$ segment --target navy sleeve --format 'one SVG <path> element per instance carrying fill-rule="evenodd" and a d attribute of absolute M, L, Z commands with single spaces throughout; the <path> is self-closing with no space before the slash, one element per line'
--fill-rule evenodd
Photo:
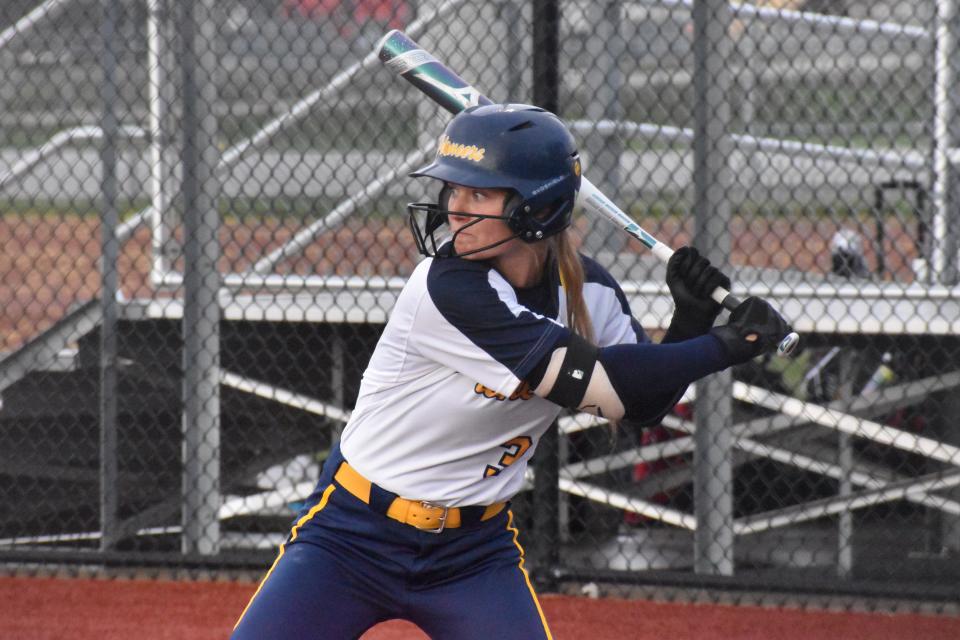
<path fill-rule="evenodd" d="M 445 320 L 477 347 L 508 369 L 519 379 L 524 380 L 538 363 L 550 355 L 557 343 L 566 339 L 570 331 L 552 320 L 531 311 L 517 301 L 515 291 L 499 276 L 483 264 L 451 258 L 437 261 L 432 264 L 427 279 L 428 290 L 431 300 Z"/>
<path fill-rule="evenodd" d="M 653 344 L 615 345 L 601 349 L 598 359 L 603 365 L 614 388 L 626 408 L 625 419 L 646 424 L 657 423 L 671 409 L 690 383 L 712 373 L 723 370 L 731 364 L 719 340 L 713 335 L 707 334 L 689 340 L 667 344 Z"/>

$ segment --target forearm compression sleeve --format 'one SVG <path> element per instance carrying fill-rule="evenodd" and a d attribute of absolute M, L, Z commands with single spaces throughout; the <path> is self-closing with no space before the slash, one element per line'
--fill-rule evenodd
<path fill-rule="evenodd" d="M 722 370 L 731 364 L 720 341 L 712 335 L 708 334 L 677 342 L 656 344 L 650 343 L 616 345 L 600 348 L 590 345 L 579 336 L 571 334 L 555 346 L 566 350 L 559 370 L 552 373 L 546 398 L 559 405 L 576 409 L 584 406 L 585 395 L 591 379 L 590 373 L 598 362 L 604 372 L 602 385 L 587 400 L 589 406 L 598 407 L 598 415 L 612 415 L 620 413 L 616 406 L 606 404 L 603 398 L 615 396 L 624 413 L 622 417 L 633 422 L 648 423 L 657 422 L 676 402 L 690 383 L 711 373 Z M 546 374 L 552 355 L 547 355 L 526 379 L 532 387 L 537 388 Z"/>
<path fill-rule="evenodd" d="M 615 345 L 599 349 L 598 361 L 602 364 L 613 387 L 625 408 L 624 419 L 645 422 L 657 419 L 672 406 L 690 383 L 712 373 L 723 370 L 730 364 L 720 341 L 712 335 L 706 334 L 688 340 L 666 344 L 655 344 L 651 343 Z"/>

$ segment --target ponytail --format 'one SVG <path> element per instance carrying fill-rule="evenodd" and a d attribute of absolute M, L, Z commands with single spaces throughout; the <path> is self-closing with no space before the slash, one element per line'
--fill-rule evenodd
<path fill-rule="evenodd" d="M 591 343 L 595 342 L 593 326 L 585 301 L 583 291 L 585 276 L 581 259 L 572 243 L 569 229 L 567 229 L 552 237 L 551 248 L 557 263 L 561 283 L 565 294 L 567 311 L 566 324 L 573 331 Z"/>

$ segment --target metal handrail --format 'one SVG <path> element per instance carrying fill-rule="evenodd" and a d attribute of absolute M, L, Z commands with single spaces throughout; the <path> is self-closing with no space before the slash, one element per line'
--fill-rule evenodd
<path fill-rule="evenodd" d="M 930 32 L 922 27 L 891 22 L 882 22 L 870 19 L 860 19 L 802 11 L 757 6 L 746 2 L 728 3 L 732 15 L 736 18 L 756 18 L 769 21 L 804 23 L 812 26 L 828 28 L 838 34 L 851 34 L 875 36 L 880 35 L 891 37 L 905 37 L 918 40 L 927 41 L 932 39 Z M 669 9 L 681 9 L 692 10 L 693 0 L 647 0 L 641 4 L 663 6 Z"/>
<path fill-rule="evenodd" d="M 102 139 L 104 135 L 102 129 L 97 126 L 78 126 L 63 130 L 57 133 L 39 147 L 29 150 L 8 170 L 0 176 L 0 192 L 45 159 L 64 148 L 79 142 L 87 142 Z M 117 135 L 130 141 L 140 141 L 146 139 L 146 133 L 141 127 L 130 125 L 124 125 L 119 128 Z"/>
<path fill-rule="evenodd" d="M 70 3 L 73 0 L 46 0 L 12 25 L 8 27 L 0 33 L 0 51 L 19 37 L 26 35 L 32 28 L 36 26 L 44 20 L 53 17 L 56 13 Z"/>

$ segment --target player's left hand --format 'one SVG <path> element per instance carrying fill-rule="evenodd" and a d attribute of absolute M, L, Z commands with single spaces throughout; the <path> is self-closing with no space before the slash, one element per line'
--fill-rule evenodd
<path fill-rule="evenodd" d="M 773 352 L 786 335 L 792 331 L 791 327 L 769 303 L 756 297 L 749 297 L 731 312 L 728 323 L 711 329 L 710 333 L 719 339 L 733 364 L 741 364 L 765 352 Z"/>
<path fill-rule="evenodd" d="M 730 290 L 731 280 L 714 266 L 693 247 L 685 246 L 674 252 L 667 264 L 666 281 L 675 304 L 675 309 L 670 328 L 671 332 L 679 337 L 694 337 L 706 333 L 712 326 L 722 307 L 709 296 L 718 286 Z"/>

